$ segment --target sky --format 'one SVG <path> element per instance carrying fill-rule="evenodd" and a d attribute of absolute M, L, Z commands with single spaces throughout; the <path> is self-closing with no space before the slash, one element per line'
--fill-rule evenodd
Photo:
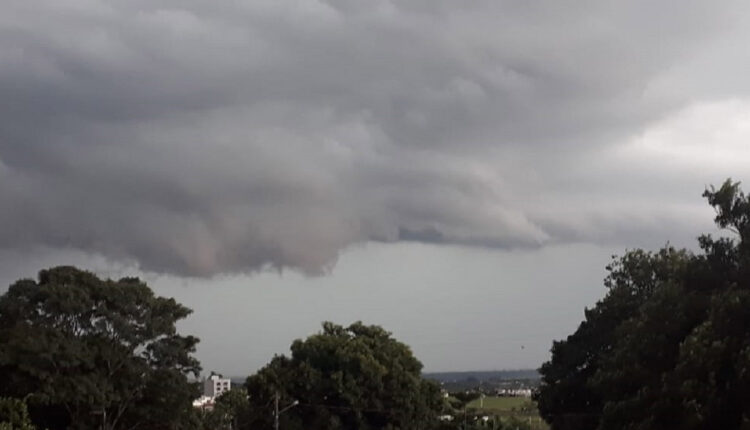
<path fill-rule="evenodd" d="M 0 17 L 0 269 L 0 289 L 47 266 L 74 264 L 104 276 L 141 275 L 158 294 L 172 296 L 196 311 L 179 328 L 202 338 L 197 354 L 206 369 L 239 376 L 252 373 L 296 339 L 316 332 L 324 319 L 344 324 L 358 320 L 383 326 L 409 345 L 430 371 L 533 368 L 548 358 L 551 342 L 573 331 L 588 307 L 605 294 L 602 282 L 610 256 L 635 248 L 655 249 L 667 243 L 692 248 L 699 233 L 716 233 L 712 211 L 700 196 L 704 189 L 727 178 L 750 181 L 750 5 L 743 1 L 617 1 L 545 2 L 437 0 L 390 1 L 356 0 L 148 0 L 95 0 L 43 1 L 4 0 Z"/>

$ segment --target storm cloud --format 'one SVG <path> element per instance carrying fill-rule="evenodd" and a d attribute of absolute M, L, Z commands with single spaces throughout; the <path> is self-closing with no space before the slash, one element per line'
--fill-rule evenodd
<path fill-rule="evenodd" d="M 188 276 L 245 273 L 267 268 L 291 268 L 315 275 L 331 268 L 342 249 L 369 241 L 413 241 L 515 249 L 571 243 L 639 244 L 696 234 L 709 218 L 699 196 L 703 186 L 747 172 L 750 111 L 750 11 L 745 1 L 713 3 L 703 1 L 643 2 L 381 1 L 127 1 L 72 0 L 67 2 L 7 0 L 0 19 L 0 250 L 69 249 L 137 265 L 144 270 Z"/>

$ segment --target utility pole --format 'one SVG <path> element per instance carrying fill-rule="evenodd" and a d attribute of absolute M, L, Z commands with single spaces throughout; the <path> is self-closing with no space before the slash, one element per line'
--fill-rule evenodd
<path fill-rule="evenodd" d="M 277 390 L 275 393 L 275 397 L 274 418 L 274 428 L 275 430 L 279 430 L 279 394 Z"/>
<path fill-rule="evenodd" d="M 299 400 L 295 400 L 290 404 L 282 409 L 279 409 L 279 405 L 280 397 L 278 390 L 274 394 L 274 429 L 279 430 L 279 420 L 280 414 L 295 406 L 299 404 Z"/>

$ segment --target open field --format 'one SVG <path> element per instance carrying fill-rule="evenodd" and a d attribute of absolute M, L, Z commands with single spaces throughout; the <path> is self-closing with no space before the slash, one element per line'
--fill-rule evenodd
<path fill-rule="evenodd" d="M 522 397 L 488 396 L 482 399 L 476 399 L 468 404 L 466 408 L 484 412 L 489 415 L 495 415 L 501 417 L 515 417 L 523 421 L 528 422 L 533 430 L 546 430 L 548 427 L 539 416 L 536 405 L 530 398 Z"/>
<path fill-rule="evenodd" d="M 521 412 L 523 408 L 534 412 L 531 413 L 536 414 L 536 406 L 529 398 L 521 397 L 508 397 L 488 396 L 482 399 L 475 399 L 466 406 L 471 409 L 478 409 L 492 411 Z"/>

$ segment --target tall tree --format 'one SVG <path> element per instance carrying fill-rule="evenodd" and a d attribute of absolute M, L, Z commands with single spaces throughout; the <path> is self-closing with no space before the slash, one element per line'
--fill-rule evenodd
<path fill-rule="evenodd" d="M 278 356 L 246 382 L 252 415 L 248 428 L 270 428 L 277 394 L 282 408 L 295 400 L 300 403 L 280 416 L 286 429 L 431 429 L 444 404 L 437 386 L 421 377 L 421 364 L 412 354 L 408 346 L 393 339 L 388 332 L 377 326 L 368 326 L 358 322 L 346 327 L 325 322 L 322 331 L 303 340 L 295 340 L 291 347 L 291 357 Z"/>
<path fill-rule="evenodd" d="M 594 308 L 585 310 L 585 318 L 576 331 L 565 340 L 553 342 L 552 359 L 541 367 L 542 385 L 536 396 L 541 416 L 558 430 L 584 430 L 597 429 L 604 404 L 603 399 L 592 384 L 592 378 L 599 370 L 604 360 L 611 352 L 618 338 L 616 333 L 621 324 L 632 317 L 662 283 L 681 276 L 691 255 L 687 251 L 666 247 L 655 253 L 633 250 L 620 257 L 614 257 L 607 269 L 609 273 L 604 283 L 608 290 L 606 295 Z"/>
<path fill-rule="evenodd" d="M 23 279 L 14 283 L 0 299 L 0 377 L 8 383 L 0 384 L 0 394 L 17 397 L 30 396 L 32 418 L 43 426 L 51 428 L 98 428 L 109 429 L 128 428 L 138 425 L 150 428 L 173 428 L 191 407 L 191 401 L 197 394 L 197 386 L 188 382 L 188 374 L 198 375 L 201 367 L 193 355 L 198 338 L 178 335 L 174 324 L 192 311 L 172 300 L 155 296 L 146 284 L 135 278 L 124 278 L 117 281 L 100 279 L 91 273 L 71 267 L 58 267 L 39 272 L 38 281 Z"/>
<path fill-rule="evenodd" d="M 739 189 L 739 184 L 728 180 L 718 189 L 711 187 L 703 195 L 715 209 L 717 225 L 730 231 L 736 236 L 715 238 L 705 234 L 699 238 L 700 253 L 696 255 L 669 250 L 654 254 L 638 252 L 628 254 L 646 256 L 645 264 L 630 264 L 622 258 L 608 278 L 609 294 L 591 311 L 587 311 L 585 320 L 573 335 L 553 345 L 551 360 L 542 366 L 543 383 L 537 395 L 542 415 L 556 429 L 715 429 L 750 428 L 750 409 L 744 400 L 750 393 L 750 293 L 750 199 Z M 588 417 L 584 423 L 576 422 L 577 417 Z"/>

